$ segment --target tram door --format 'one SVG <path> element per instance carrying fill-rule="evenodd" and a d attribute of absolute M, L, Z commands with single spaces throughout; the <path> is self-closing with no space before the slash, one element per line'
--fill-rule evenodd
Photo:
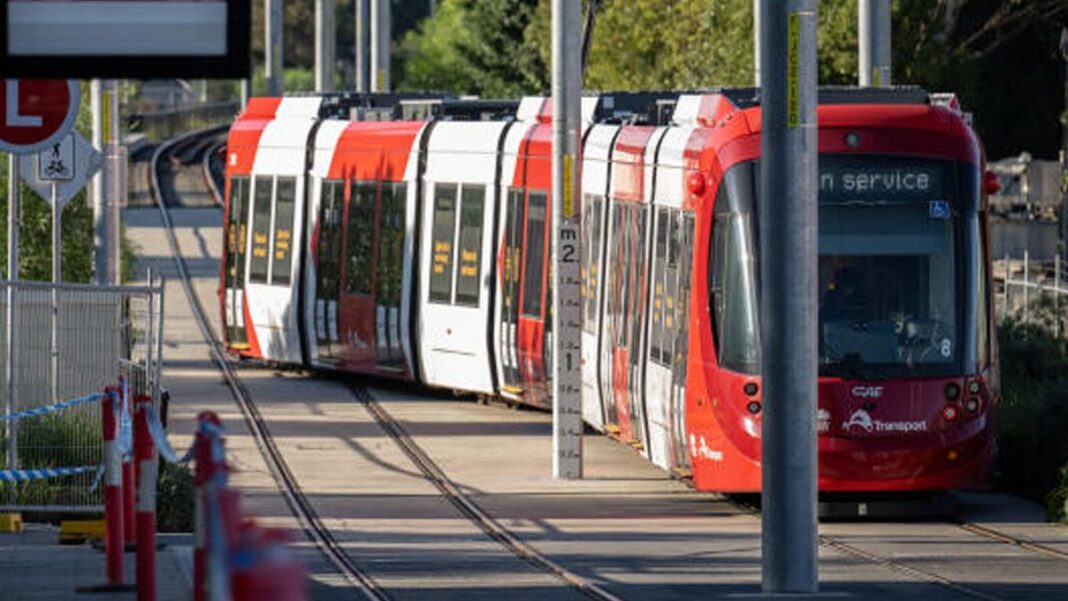
<path fill-rule="evenodd" d="M 546 260 L 548 237 L 548 195 L 543 191 L 528 191 L 523 240 L 522 279 L 520 312 L 517 327 L 517 356 L 521 379 L 525 388 L 531 388 L 527 400 L 538 404 L 548 400 L 548 392 L 544 388 L 547 384 L 545 364 L 546 323 Z"/>
<path fill-rule="evenodd" d="M 316 238 L 316 271 L 314 317 L 318 353 L 316 358 L 325 363 L 336 363 L 340 357 L 338 326 L 338 302 L 340 294 L 341 263 L 342 253 L 342 229 L 344 209 L 344 194 L 345 186 L 343 181 L 323 181 L 317 224 L 318 230 Z"/>
<path fill-rule="evenodd" d="M 683 212 L 680 219 L 675 220 L 675 230 L 673 240 L 678 246 L 675 256 L 677 263 L 676 315 L 673 364 L 672 433 L 672 448 L 676 467 L 690 468 L 690 455 L 687 451 L 686 428 L 686 384 L 688 367 L 690 299 L 692 290 L 692 276 L 695 218 L 693 212 Z"/>
<path fill-rule="evenodd" d="M 501 344 L 500 353 L 503 370 L 502 390 L 514 396 L 523 392 L 520 376 L 517 352 L 517 329 L 519 317 L 521 275 L 522 241 L 524 217 L 524 194 L 522 189 L 513 188 L 508 190 L 506 204 L 503 252 L 500 277 L 501 285 Z"/>
<path fill-rule="evenodd" d="M 244 176 L 235 176 L 230 178 L 230 197 L 227 224 L 225 259 L 226 264 L 224 302 L 224 315 L 228 343 L 232 348 L 243 349 L 249 347 L 244 317 L 244 291 L 246 264 L 249 197 L 249 178 Z"/>
<path fill-rule="evenodd" d="M 378 249 L 375 265 L 375 324 L 376 356 L 379 367 L 389 370 L 402 370 L 405 365 L 400 333 L 402 282 L 407 187 L 405 183 L 382 182 L 381 186 L 377 233 Z"/>

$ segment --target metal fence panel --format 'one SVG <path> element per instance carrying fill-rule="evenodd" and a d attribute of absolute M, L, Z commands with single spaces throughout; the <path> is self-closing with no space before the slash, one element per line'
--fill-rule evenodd
<path fill-rule="evenodd" d="M 159 334 L 162 324 L 158 314 L 161 304 L 162 284 L 146 287 L 114 287 L 5 281 L 0 299 L 0 312 L 7 316 L 9 287 L 13 294 L 13 353 L 8 354 L 7 320 L 0 321 L 0 358 L 5 386 L 0 387 L 0 410 L 5 414 L 28 410 L 102 391 L 106 385 L 116 384 L 120 375 L 129 375 L 141 390 L 153 392 L 159 381 Z M 4 468 L 24 470 L 99 465 L 102 461 L 101 405 L 93 402 L 40 416 L 4 422 L 0 452 Z M 0 510 L 99 511 L 103 492 L 93 485 L 97 475 L 91 472 L 54 479 L 15 483 L 0 483 Z"/>

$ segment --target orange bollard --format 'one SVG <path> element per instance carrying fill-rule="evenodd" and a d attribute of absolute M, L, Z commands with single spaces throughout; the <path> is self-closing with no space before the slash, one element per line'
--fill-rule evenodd
<path fill-rule="evenodd" d="M 194 447 L 195 469 L 194 473 L 195 497 L 194 555 L 193 560 L 194 575 L 193 580 L 193 601 L 207 601 L 206 581 L 207 575 L 207 553 L 208 519 L 206 501 L 208 486 L 219 469 L 226 469 L 225 460 L 214 456 L 213 447 L 214 434 L 210 433 L 210 428 L 221 428 L 221 421 L 215 412 L 207 411 L 198 414 L 198 430 L 195 436 Z"/>
<path fill-rule="evenodd" d="M 126 551 L 134 551 L 136 544 L 136 488 L 137 478 L 135 474 L 135 463 L 133 459 L 131 450 L 130 455 L 123 457 L 122 468 L 122 474 L 124 539 Z M 128 396 L 124 378 L 120 377 L 117 391 L 120 396 L 121 418 L 125 420 L 132 416 L 133 406 L 132 400 Z"/>
<path fill-rule="evenodd" d="M 275 601 L 307 601 L 306 575 L 303 567 L 288 547 L 290 540 L 286 532 L 278 529 L 262 528 L 251 521 L 242 523 L 242 529 L 232 556 L 232 572 L 231 589 L 233 601 L 258 601 L 266 598 Z"/>
<path fill-rule="evenodd" d="M 139 468 L 137 503 L 137 527 L 136 580 L 138 601 L 156 601 L 157 596 L 156 583 L 156 509 L 157 461 L 155 446 L 148 425 L 148 409 L 153 402 L 150 396 L 140 395 L 136 399 L 134 407 L 134 458 Z"/>

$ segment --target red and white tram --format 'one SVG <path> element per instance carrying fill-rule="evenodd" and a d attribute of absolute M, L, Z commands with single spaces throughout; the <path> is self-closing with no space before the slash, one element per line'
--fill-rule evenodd
<path fill-rule="evenodd" d="M 332 95 L 253 99 L 232 127 L 227 147 L 226 242 L 220 293 L 227 347 L 236 355 L 396 379 L 549 407 L 550 327 L 550 103 L 539 97 L 517 103 L 375 96 Z M 983 151 L 955 100 L 909 89 L 822 89 L 819 110 L 820 189 L 819 442 L 821 491 L 934 490 L 986 485 L 992 465 L 998 382 L 991 321 Z M 757 232 L 758 188 L 761 114 L 756 90 L 739 88 L 698 94 L 634 93 L 591 96 L 583 102 L 583 417 L 592 426 L 633 445 L 658 466 L 691 476 L 698 489 L 739 492 L 760 489 L 760 411 Z"/>

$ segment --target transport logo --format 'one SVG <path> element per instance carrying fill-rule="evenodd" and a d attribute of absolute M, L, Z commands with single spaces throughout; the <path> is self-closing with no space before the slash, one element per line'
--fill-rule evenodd
<path fill-rule="evenodd" d="M 906 421 L 884 421 L 873 418 L 865 409 L 858 409 L 841 425 L 844 431 L 849 432 L 859 429 L 869 433 L 875 432 L 884 433 L 896 432 L 900 433 L 925 432 L 929 429 L 927 422 L 922 420 Z"/>
<path fill-rule="evenodd" d="M 830 412 L 821 408 L 817 410 L 817 428 L 819 433 L 828 432 L 830 428 L 830 421 L 831 417 Z"/>

